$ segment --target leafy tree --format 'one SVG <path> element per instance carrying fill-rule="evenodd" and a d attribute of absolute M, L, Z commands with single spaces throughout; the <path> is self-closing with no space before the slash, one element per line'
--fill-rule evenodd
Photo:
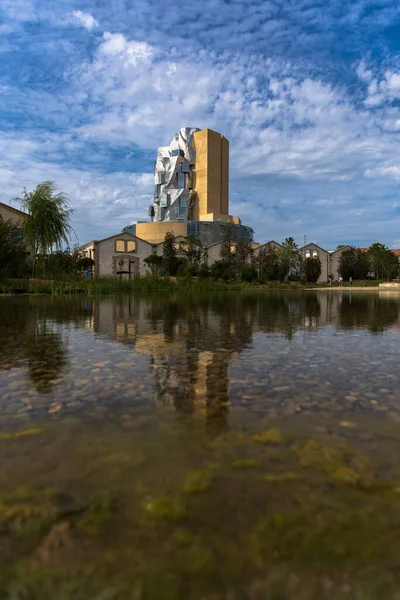
<path fill-rule="evenodd" d="M 304 275 L 307 282 L 313 283 L 317 282 L 321 274 L 321 262 L 318 256 L 317 257 L 309 258 L 305 260 L 304 265 Z"/>
<path fill-rule="evenodd" d="M 358 248 L 352 247 L 344 249 L 340 255 L 338 269 L 339 274 L 346 280 L 351 278 L 357 280 L 366 278 L 370 269 L 366 255 Z"/>
<path fill-rule="evenodd" d="M 236 243 L 236 248 L 234 257 L 236 265 L 236 272 L 240 273 L 243 266 L 247 264 L 251 258 L 253 253 L 252 246 L 252 242 L 251 238 L 247 232 L 245 234 L 241 235 L 238 239 Z"/>
<path fill-rule="evenodd" d="M 261 248 L 256 257 L 254 262 L 258 272 L 259 277 L 261 281 L 278 280 L 280 275 L 280 268 L 279 255 L 277 249 L 272 245 L 270 244 L 265 247 Z"/>
<path fill-rule="evenodd" d="M 82 253 L 76 245 L 71 252 L 69 249 L 56 251 L 49 254 L 45 257 L 40 257 L 37 263 L 37 271 L 50 272 L 53 278 L 69 276 L 75 276 L 81 274 L 84 269 L 93 267 L 94 261 L 90 258 L 85 256 L 83 252 Z M 41 264 L 45 261 L 46 264 Z"/>
<path fill-rule="evenodd" d="M 246 263 L 245 263 L 241 265 L 240 272 L 240 277 L 242 281 L 251 282 L 256 280 L 257 278 L 257 271 L 255 267 Z"/>
<path fill-rule="evenodd" d="M 233 225 L 229 223 L 225 230 L 224 236 L 222 242 L 221 249 L 220 253 L 221 259 L 230 269 L 232 272 L 234 269 L 235 256 L 236 248 L 236 239 L 234 233 Z"/>
<path fill-rule="evenodd" d="M 210 277 L 210 269 L 207 264 L 208 263 L 203 262 L 200 266 L 198 272 L 198 276 L 201 278 L 206 278 Z"/>
<path fill-rule="evenodd" d="M 197 237 L 193 235 L 189 235 L 184 242 L 180 244 L 180 251 L 185 255 L 187 262 L 187 272 L 191 275 L 197 275 L 200 268 L 201 262 L 204 256 L 204 248 L 202 242 Z"/>
<path fill-rule="evenodd" d="M 150 268 L 150 269 L 153 274 L 157 273 L 157 274 L 161 272 L 162 271 L 163 261 L 163 256 L 154 253 L 145 258 L 144 261 Z"/>
<path fill-rule="evenodd" d="M 33 273 L 35 269 L 36 259 L 38 255 L 46 256 L 53 247 L 60 251 L 64 243 L 68 246 L 68 239 L 73 230 L 70 224 L 70 217 L 73 212 L 69 205 L 68 197 L 63 192 L 55 193 L 56 189 L 56 184 L 52 181 L 46 181 L 39 184 L 34 191 L 30 192 L 24 189 L 21 197 L 14 198 L 28 215 L 24 225 L 24 236 L 28 245 L 32 247 L 33 251 Z"/>
<path fill-rule="evenodd" d="M 232 272 L 230 265 L 223 259 L 219 259 L 221 260 L 216 261 L 211 265 L 210 272 L 211 277 L 213 280 L 217 280 L 221 279 L 225 281 L 231 279 L 233 275 L 233 270 Z"/>
<path fill-rule="evenodd" d="M 280 268 L 281 273 L 280 275 L 280 279 L 299 278 L 300 276 L 302 259 L 297 245 L 292 237 L 289 237 L 283 242 L 279 250 Z"/>
<path fill-rule="evenodd" d="M 376 279 L 384 279 L 388 280 L 398 275 L 399 273 L 399 262 L 397 257 L 384 245 L 380 243 L 374 243 L 369 249 L 366 254 L 367 259 L 369 262 L 372 273 L 373 272 Z"/>
<path fill-rule="evenodd" d="M 5 221 L 0 214 L 0 279 L 6 277 L 24 277 L 27 273 L 27 252 L 24 244 L 14 238 L 13 233 L 14 225 L 9 221 Z"/>
<path fill-rule="evenodd" d="M 163 269 L 165 273 L 171 276 L 176 276 L 178 270 L 179 264 L 177 253 L 175 237 L 172 232 L 167 232 L 165 236 L 163 248 Z"/>

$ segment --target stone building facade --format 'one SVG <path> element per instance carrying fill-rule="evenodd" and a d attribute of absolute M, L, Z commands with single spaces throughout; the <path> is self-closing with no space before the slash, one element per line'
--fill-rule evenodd
<path fill-rule="evenodd" d="M 108 276 L 120 276 L 124 278 L 130 278 L 136 275 L 145 275 L 151 271 L 143 260 L 156 251 L 156 248 L 151 244 L 126 232 L 124 232 L 109 237 L 102 240 L 93 241 L 81 247 L 81 251 L 85 254 L 85 256 L 94 260 L 94 266 L 93 275 L 97 277 Z"/>

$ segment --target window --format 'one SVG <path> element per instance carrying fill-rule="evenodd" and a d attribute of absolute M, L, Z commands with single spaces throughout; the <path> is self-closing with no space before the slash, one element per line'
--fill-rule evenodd
<path fill-rule="evenodd" d="M 305 257 L 306 259 L 310 258 L 310 250 L 306 250 L 305 253 Z"/>
<path fill-rule="evenodd" d="M 183 150 L 178 149 L 174 149 L 171 154 L 173 157 L 178 156 L 184 157 L 184 153 Z"/>
<path fill-rule="evenodd" d="M 182 173 L 189 173 L 190 171 L 189 163 L 186 161 L 184 161 L 181 165 L 181 169 Z"/>
<path fill-rule="evenodd" d="M 231 245 L 230 248 L 230 252 L 233 254 L 237 253 L 236 252 L 236 245 Z"/>
<path fill-rule="evenodd" d="M 156 175 L 157 177 L 157 184 L 164 184 L 165 182 L 165 171 L 157 171 Z"/>
<path fill-rule="evenodd" d="M 132 240 L 116 240 L 115 245 L 115 251 L 118 252 L 132 252 L 136 251 L 136 241 Z"/>
<path fill-rule="evenodd" d="M 179 172 L 177 175 L 177 187 L 183 189 L 185 188 L 185 174 Z"/>
<path fill-rule="evenodd" d="M 315 250 L 313 250 L 312 253 L 313 258 L 317 258 L 318 256 L 318 252 Z"/>
<path fill-rule="evenodd" d="M 184 220 L 186 217 L 186 208 L 181 206 L 178 209 L 178 220 Z"/>
<path fill-rule="evenodd" d="M 23 238 L 23 233 L 21 228 L 17 227 L 12 227 L 11 231 L 11 235 L 13 240 L 19 242 L 21 242 Z"/>

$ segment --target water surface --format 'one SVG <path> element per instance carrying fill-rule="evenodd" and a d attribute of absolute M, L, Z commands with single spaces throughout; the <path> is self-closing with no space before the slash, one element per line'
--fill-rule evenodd
<path fill-rule="evenodd" d="M 398 598 L 400 543 L 400 390 L 399 383 L 400 301 L 396 294 L 334 292 L 180 295 L 114 298 L 1 297 L 0 305 L 0 597 L 10 598 L 233 599 Z"/>

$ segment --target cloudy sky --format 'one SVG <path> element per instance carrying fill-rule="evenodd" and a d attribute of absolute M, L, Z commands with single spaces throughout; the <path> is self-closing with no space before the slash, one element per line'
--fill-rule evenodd
<path fill-rule="evenodd" d="M 223 133 L 231 142 L 230 212 L 254 228 L 257 242 L 293 236 L 300 245 L 304 237 L 330 248 L 344 242 L 364 246 L 378 240 L 400 248 L 400 0 L 205 0 L 187 4 L 148 0 L 0 0 L 0 201 L 7 203 L 25 187 L 32 190 L 41 180 L 52 179 L 68 194 L 75 212 L 73 222 L 80 243 L 113 234 L 132 221 L 145 219 L 152 194 L 152 171 L 157 146 L 169 144 L 175 130 L 183 126 L 208 127 Z"/>

